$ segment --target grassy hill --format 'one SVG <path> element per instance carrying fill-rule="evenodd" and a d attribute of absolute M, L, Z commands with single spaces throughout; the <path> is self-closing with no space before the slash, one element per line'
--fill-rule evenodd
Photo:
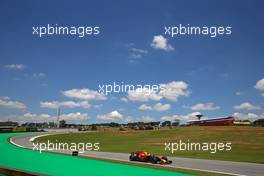
<path fill-rule="evenodd" d="M 244 127 L 235 126 L 231 127 L 181 127 L 169 129 L 150 131 L 116 131 L 98 132 L 76 133 L 56 135 L 49 136 L 38 138 L 36 142 L 45 142 L 48 140 L 55 142 L 69 142 L 67 143 L 76 142 L 100 142 L 100 151 L 115 152 L 122 152 L 127 153 L 138 150 L 145 150 L 158 155 L 163 155 L 185 157 L 210 159 L 219 160 L 242 161 L 247 162 L 264 163 L 264 128 L 256 127 Z M 164 142 L 180 142 L 178 140 L 203 143 L 206 142 L 210 143 L 215 142 L 231 142 L 232 149 L 229 151 L 218 151 L 214 154 L 207 151 L 177 151 L 172 154 L 168 151 L 164 152 Z"/>

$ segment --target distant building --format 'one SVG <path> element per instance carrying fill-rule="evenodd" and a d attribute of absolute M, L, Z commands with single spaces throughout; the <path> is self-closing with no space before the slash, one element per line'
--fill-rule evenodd
<path fill-rule="evenodd" d="M 0 122 L 0 132 L 12 132 L 14 128 L 18 126 L 19 124 L 17 122 L 7 121 L 5 122 Z"/>
<path fill-rule="evenodd" d="M 188 124 L 188 126 L 230 126 L 234 125 L 234 121 L 235 121 L 234 117 L 230 116 L 229 117 L 219 118 L 215 118 L 200 120 L 189 121 Z"/>
<path fill-rule="evenodd" d="M 235 124 L 233 125 L 242 126 L 249 126 L 253 124 L 249 121 L 247 120 L 245 121 L 236 121 L 232 122 Z"/>
<path fill-rule="evenodd" d="M 19 126 L 19 123 L 17 122 L 7 121 L 5 122 L 0 122 L 0 126 L 1 126 L 4 127 L 2 126 L 9 127 L 14 127 Z"/>
<path fill-rule="evenodd" d="M 171 121 L 166 121 L 160 122 L 159 126 L 162 127 L 172 127 L 179 126 L 180 122 L 180 120 L 179 119 L 175 119 Z"/>
<path fill-rule="evenodd" d="M 173 119 L 175 120 L 171 121 L 171 125 L 174 126 L 179 126 L 180 122 L 180 120 L 178 119 Z"/>
<path fill-rule="evenodd" d="M 264 119 L 259 119 L 255 121 L 253 123 L 254 126 L 264 127 Z"/>

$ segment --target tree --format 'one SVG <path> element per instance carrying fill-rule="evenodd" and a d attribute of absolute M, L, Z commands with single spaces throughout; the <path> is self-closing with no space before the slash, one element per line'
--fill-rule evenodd
<path fill-rule="evenodd" d="M 60 128 L 65 128 L 66 126 L 66 121 L 64 120 L 60 120 L 59 123 Z"/>
<path fill-rule="evenodd" d="M 171 127 L 171 121 L 166 121 L 162 122 L 161 126 L 166 127 Z"/>
<path fill-rule="evenodd" d="M 97 127 L 94 123 L 91 127 L 92 132 L 93 131 L 96 131 L 97 129 Z"/>
<path fill-rule="evenodd" d="M 255 120 L 253 123 L 254 126 L 264 127 L 264 119 L 257 119 L 259 120 Z"/>

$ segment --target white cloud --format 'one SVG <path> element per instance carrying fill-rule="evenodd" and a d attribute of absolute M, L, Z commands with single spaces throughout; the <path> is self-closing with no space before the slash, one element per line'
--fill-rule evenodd
<path fill-rule="evenodd" d="M 135 119 L 131 116 L 126 116 L 124 120 L 124 122 L 129 123 L 129 122 L 133 122 L 134 120 Z"/>
<path fill-rule="evenodd" d="M 243 95 L 243 92 L 235 92 L 235 95 L 239 96 Z"/>
<path fill-rule="evenodd" d="M 170 109 L 171 107 L 171 105 L 169 104 L 164 104 L 158 103 L 154 105 L 153 109 L 157 111 L 166 111 Z"/>
<path fill-rule="evenodd" d="M 187 90 L 188 86 L 188 84 L 182 81 L 172 81 L 172 82 L 165 84 L 160 84 L 160 90 L 150 89 L 145 87 L 143 88 L 138 88 L 134 91 L 129 91 L 127 96 L 129 100 L 136 101 L 140 101 L 145 102 L 151 100 L 158 101 L 162 99 L 162 98 L 167 99 L 171 101 L 177 101 L 180 96 L 189 96 L 190 92 Z"/>
<path fill-rule="evenodd" d="M 25 110 L 27 108 L 25 104 L 21 102 L 12 100 L 8 97 L 0 97 L 0 106 L 2 106 L 8 108 L 16 109 Z"/>
<path fill-rule="evenodd" d="M 161 35 L 156 35 L 158 36 L 154 36 L 152 41 L 151 46 L 152 47 L 156 49 L 162 49 L 160 50 L 171 51 L 175 49 L 169 44 L 168 43 L 167 39 L 165 38 Z"/>
<path fill-rule="evenodd" d="M 255 88 L 261 91 L 264 91 L 264 78 L 260 79 L 262 80 L 257 81 L 257 84 L 256 82 Z M 264 92 L 263 92 L 261 94 L 264 98 Z"/>
<path fill-rule="evenodd" d="M 56 122 L 57 118 L 57 116 L 52 116 L 48 114 L 39 114 L 25 113 L 24 115 L 15 117 L 18 121 L 23 122 L 49 122 L 53 121 Z M 60 120 L 66 120 L 67 123 L 80 123 L 84 121 L 89 119 L 90 118 L 87 113 L 75 112 L 76 113 L 61 114 L 60 116 Z"/>
<path fill-rule="evenodd" d="M 99 104 L 97 105 L 93 105 L 94 108 L 99 109 L 103 107 L 103 104 Z"/>
<path fill-rule="evenodd" d="M 194 105 L 190 108 L 194 111 L 211 111 L 220 109 L 220 106 L 218 106 L 213 103 L 209 103 L 203 104 L 204 103 L 201 103 Z"/>
<path fill-rule="evenodd" d="M 70 101 L 65 101 L 61 102 L 55 101 L 50 102 L 46 101 L 44 102 L 40 102 L 40 106 L 43 108 L 58 109 L 60 107 L 66 107 L 70 108 L 81 107 L 86 109 L 90 107 L 91 105 L 87 102 L 89 101 L 82 101 L 78 102 Z"/>
<path fill-rule="evenodd" d="M 158 103 L 153 106 L 154 107 L 144 104 L 143 104 L 137 109 L 142 110 L 149 110 L 162 111 L 166 111 L 170 109 L 171 107 L 171 105 L 169 104 L 164 104 Z"/>
<path fill-rule="evenodd" d="M 114 111 L 113 111 L 109 113 L 102 115 L 97 115 L 97 119 L 103 120 L 106 121 L 110 121 L 123 120 L 123 115 L 116 110 Z"/>
<path fill-rule="evenodd" d="M 135 53 L 131 53 L 131 55 L 130 53 L 128 57 L 133 59 L 137 59 L 142 58 L 142 55 L 140 54 Z M 130 60 L 132 62 L 135 60 Z"/>
<path fill-rule="evenodd" d="M 82 122 L 89 119 L 90 118 L 87 113 L 75 112 L 76 113 L 62 114 L 60 116 L 61 121 L 62 119 L 67 121 L 70 122 Z"/>
<path fill-rule="evenodd" d="M 239 110 L 259 110 L 262 108 L 260 106 L 256 105 L 254 105 L 248 102 L 243 102 L 245 103 L 242 103 L 239 105 L 234 106 L 234 109 Z"/>
<path fill-rule="evenodd" d="M 146 122 L 150 122 L 157 121 L 155 119 L 149 116 L 142 116 L 141 118 L 137 119 L 139 121 Z"/>
<path fill-rule="evenodd" d="M 161 120 L 164 121 L 173 121 L 180 118 L 179 117 L 178 115 L 173 115 L 171 116 L 165 116 L 161 117 Z"/>
<path fill-rule="evenodd" d="M 21 70 L 25 68 L 25 65 L 21 64 L 12 64 L 8 65 L 5 65 L 5 68 L 17 70 Z"/>
<path fill-rule="evenodd" d="M 172 82 L 165 84 L 160 84 L 161 89 L 164 89 L 159 92 L 159 93 L 162 97 L 172 101 L 177 101 L 180 96 L 189 96 L 190 92 L 187 90 L 188 86 L 188 84 L 182 81 L 172 81 Z"/>
<path fill-rule="evenodd" d="M 147 88 L 138 88 L 134 91 L 129 91 L 128 94 L 128 99 L 134 101 L 141 101 L 156 100 L 156 101 L 161 99 L 162 97 L 162 96 L 157 94 L 157 92 L 151 89 Z"/>
<path fill-rule="evenodd" d="M 237 120 L 248 120 L 252 121 L 262 118 L 264 118 L 264 114 L 259 115 L 252 113 L 248 113 L 246 114 L 238 112 L 235 112 L 233 115 L 233 117 Z"/>
<path fill-rule="evenodd" d="M 7 96 L 0 96 L 0 99 L 5 100 L 9 100 L 11 99 Z"/>
<path fill-rule="evenodd" d="M 131 122 L 153 122 L 158 121 L 154 118 L 149 116 L 145 116 L 137 117 L 128 116 L 124 118 L 126 123 L 127 121 L 128 123 Z"/>
<path fill-rule="evenodd" d="M 38 114 L 26 113 L 23 115 L 18 117 L 18 119 L 19 119 L 26 122 L 39 122 L 52 121 L 56 120 L 55 116 L 53 117 L 48 114 Z"/>
<path fill-rule="evenodd" d="M 128 102 L 128 99 L 124 97 L 123 97 L 119 100 L 123 102 Z"/>
<path fill-rule="evenodd" d="M 197 115 L 199 115 L 202 113 L 198 112 L 193 112 L 191 113 L 190 113 L 186 115 L 179 115 L 165 116 L 161 117 L 161 120 L 164 121 L 172 121 L 176 119 L 178 119 L 182 121 L 197 120 Z"/>
<path fill-rule="evenodd" d="M 152 110 L 152 107 L 145 104 L 141 104 L 143 105 L 140 105 L 138 109 L 141 110 L 145 111 L 146 110 Z"/>
<path fill-rule="evenodd" d="M 264 91 L 264 78 L 260 79 L 262 80 L 257 81 L 257 84 L 256 82 L 255 88 L 261 91 Z"/>
<path fill-rule="evenodd" d="M 148 53 L 148 52 L 149 51 L 145 50 L 133 47 L 134 48 L 130 48 L 130 53 L 128 57 L 132 59 L 128 61 L 130 61 L 132 63 L 136 61 L 133 59 L 138 59 L 144 57 L 142 56 Z"/>
<path fill-rule="evenodd" d="M 44 77 L 47 75 L 44 73 L 33 73 L 33 75 L 31 75 L 35 78 L 39 78 Z"/>
<path fill-rule="evenodd" d="M 81 89 L 75 89 L 67 90 L 62 92 L 64 96 L 72 98 L 87 100 L 106 100 L 107 98 L 106 96 L 96 91 L 85 88 Z"/>
<path fill-rule="evenodd" d="M 131 48 L 131 51 L 134 52 L 143 54 L 147 54 L 149 52 L 146 50 L 135 48 Z"/>
<path fill-rule="evenodd" d="M 52 102 L 40 102 L 40 107 L 45 108 L 54 109 L 58 109 L 60 107 L 59 102 L 54 101 Z"/>

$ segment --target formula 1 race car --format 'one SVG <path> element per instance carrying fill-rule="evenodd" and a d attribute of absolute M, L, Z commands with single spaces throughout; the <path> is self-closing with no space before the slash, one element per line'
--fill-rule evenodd
<path fill-rule="evenodd" d="M 135 151 L 137 152 L 132 152 L 130 156 L 129 155 L 129 160 L 132 161 L 147 162 L 147 163 L 158 164 L 164 165 L 165 164 L 170 164 L 173 162 L 170 160 L 168 160 L 168 158 L 164 156 L 160 157 L 152 155 L 150 153 L 143 151 Z"/>

